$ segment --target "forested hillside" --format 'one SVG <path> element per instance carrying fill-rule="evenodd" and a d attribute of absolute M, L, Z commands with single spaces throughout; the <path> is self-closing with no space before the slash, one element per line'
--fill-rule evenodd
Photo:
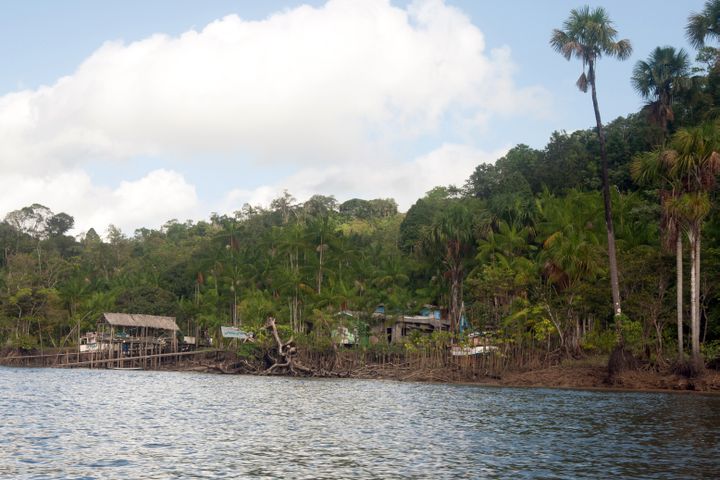
<path fill-rule="evenodd" d="M 720 169 L 720 70 L 718 51 L 704 43 L 713 42 L 718 18 L 709 10 L 688 22 L 688 34 L 699 50 L 694 64 L 689 52 L 661 46 L 636 65 L 632 79 L 597 78 L 601 110 L 603 96 L 612 95 L 612 82 L 630 81 L 647 103 L 641 111 L 608 122 L 604 129 L 622 314 L 614 316 L 609 271 L 605 210 L 603 206 L 601 144 L 597 129 L 555 132 L 542 150 L 519 144 L 493 164 L 480 164 L 464 185 L 437 186 L 402 214 L 392 198 L 343 201 L 317 195 L 301 203 L 287 192 L 267 207 L 245 205 L 232 215 L 213 215 L 202 221 L 169 220 L 160 230 L 140 229 L 131 234 L 103 224 L 77 237 L 67 235 L 73 229 L 73 212 L 59 213 L 37 204 L 7 214 L 0 226 L 0 340 L 5 346 L 26 349 L 73 344 L 76 331 L 92 329 L 100 312 L 109 311 L 173 315 L 183 331 L 215 332 L 220 325 L 239 324 L 250 330 L 260 330 L 268 314 L 307 341 L 328 341 L 340 310 L 367 312 L 362 321 L 370 329 L 375 321 L 369 314 L 382 304 L 388 315 L 417 313 L 427 303 L 447 308 L 457 342 L 472 332 L 490 332 L 495 343 L 513 346 L 509 351 L 574 356 L 587 352 L 610 353 L 618 342 L 650 364 L 667 364 L 692 351 L 694 330 L 706 363 L 717 365 L 720 354 L 720 221 L 716 177 Z M 684 344 L 678 345 L 678 315 Z M 588 125 L 594 122 L 588 97 Z M 463 314 L 469 326 L 461 328 Z"/>

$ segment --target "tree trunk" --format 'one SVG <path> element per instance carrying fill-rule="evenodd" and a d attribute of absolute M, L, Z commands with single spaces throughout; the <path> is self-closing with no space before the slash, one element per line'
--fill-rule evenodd
<path fill-rule="evenodd" d="M 602 186 L 606 226 L 608 241 L 608 251 L 613 308 L 617 332 L 620 340 L 622 343 L 621 317 L 622 311 L 621 307 L 616 250 L 609 183 L 606 144 L 597 98 L 595 79 L 594 64 L 590 61 L 589 68 L 589 76 L 591 87 L 591 92 L 600 146 L 602 178 Z"/>
<path fill-rule="evenodd" d="M 700 344 L 699 340 L 700 334 L 700 250 L 701 242 L 699 226 L 694 226 L 694 245 L 692 246 L 693 254 L 693 267 L 691 275 L 693 275 L 692 281 L 695 287 L 692 293 L 692 302 L 693 318 L 691 336 L 692 356 L 694 364 L 699 365 L 700 359 Z"/>
<path fill-rule="evenodd" d="M 319 296 L 321 293 L 321 289 L 323 278 L 323 255 L 325 247 L 321 236 L 321 242 L 318 247 L 319 253 L 319 265 L 317 279 L 317 292 Z"/>
<path fill-rule="evenodd" d="M 697 252 L 696 247 L 697 244 L 695 228 L 692 226 L 688 234 L 690 245 L 690 305 L 691 319 L 690 323 L 691 331 L 691 350 L 693 363 L 697 360 L 697 354 L 695 344 L 697 313 L 695 306 L 696 297 L 698 290 L 696 271 L 697 268 L 696 257 Z"/>
<path fill-rule="evenodd" d="M 462 299 L 462 270 L 458 267 L 453 267 L 451 271 L 451 280 L 450 303 L 449 313 L 450 321 L 450 330 L 452 334 L 458 333 L 460 321 L 460 306 Z"/>
<path fill-rule="evenodd" d="M 683 263 L 682 256 L 683 252 L 682 245 L 682 235 L 678 232 L 676 243 L 676 283 L 677 323 L 678 355 L 678 359 L 681 363 L 684 359 L 683 338 Z"/>
<path fill-rule="evenodd" d="M 232 312 L 233 326 L 237 327 L 238 325 L 237 303 L 237 293 L 234 283 L 233 286 L 233 301 Z M 235 283 L 234 278 L 233 281 Z"/>
<path fill-rule="evenodd" d="M 277 368 L 281 372 L 288 373 L 294 375 L 302 374 L 311 375 L 315 373 L 313 370 L 303 365 L 296 359 L 297 353 L 297 348 L 292 337 L 286 342 L 282 341 L 277 330 L 275 318 L 269 317 L 266 322 L 265 327 L 272 336 L 276 343 L 278 358 L 274 358 L 269 354 L 267 354 L 274 363 L 262 373 L 267 374 L 273 374 Z"/>

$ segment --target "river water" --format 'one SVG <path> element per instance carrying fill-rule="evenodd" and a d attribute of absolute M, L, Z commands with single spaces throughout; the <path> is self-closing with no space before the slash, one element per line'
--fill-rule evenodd
<path fill-rule="evenodd" d="M 359 380 L 324 380 L 212 375 L 176 372 L 26 369 L 0 368 L 0 478 L 149 478 L 579 478 L 720 478 L 720 396 L 501 388 Z"/>

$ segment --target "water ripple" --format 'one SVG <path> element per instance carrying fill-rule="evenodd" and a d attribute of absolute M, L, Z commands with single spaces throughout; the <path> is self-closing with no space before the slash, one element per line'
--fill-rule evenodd
<path fill-rule="evenodd" d="M 719 475 L 720 397 L 647 393 L 616 393 L 537 389 L 504 389 L 355 380 L 319 380 L 208 375 L 166 372 L 14 369 L 0 368 L 0 477 L 24 479 L 169 478 L 294 478 L 299 479 L 372 478 L 711 478 Z"/>

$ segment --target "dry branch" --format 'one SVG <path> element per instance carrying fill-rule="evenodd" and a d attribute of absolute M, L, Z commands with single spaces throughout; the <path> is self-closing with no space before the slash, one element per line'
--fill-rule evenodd
<path fill-rule="evenodd" d="M 267 356 L 275 363 L 268 368 L 262 373 L 267 375 L 276 373 L 281 374 L 297 375 L 301 374 L 313 376 L 317 375 L 316 371 L 301 364 L 297 358 L 298 351 L 292 336 L 287 342 L 283 342 L 277 330 L 276 321 L 274 317 L 268 317 L 265 326 L 270 332 L 275 341 L 277 349 L 277 358 L 273 357 L 268 352 Z"/>

